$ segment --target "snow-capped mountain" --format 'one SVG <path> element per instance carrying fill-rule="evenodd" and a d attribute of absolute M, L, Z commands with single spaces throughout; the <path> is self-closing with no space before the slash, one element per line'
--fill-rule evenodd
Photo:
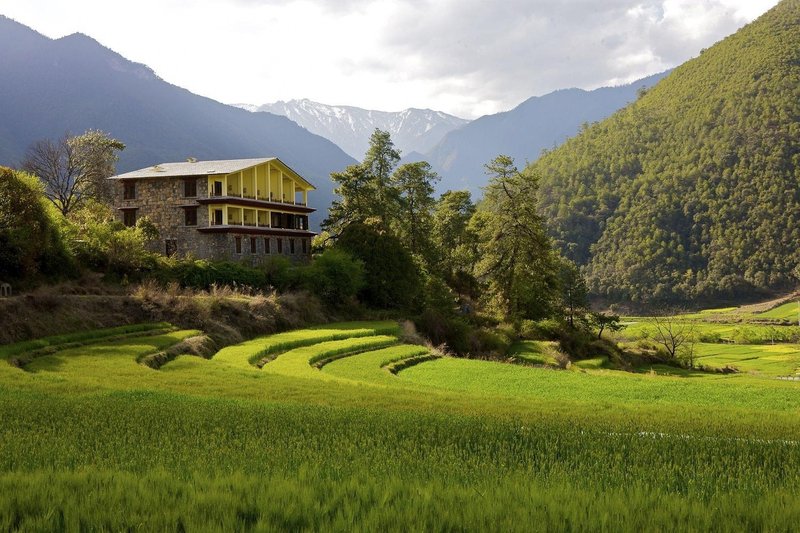
<path fill-rule="evenodd" d="M 303 99 L 277 102 L 260 106 L 255 110 L 285 116 L 311 132 L 324 137 L 332 141 L 357 160 L 361 160 L 367 150 L 370 136 L 376 128 L 390 132 L 395 146 L 404 154 L 415 152 L 425 153 L 431 149 L 448 133 L 470 122 L 442 112 L 425 109 L 408 109 L 398 112 L 389 112 L 370 110 L 349 106 L 341 106 L 327 105 Z M 233 104 L 237 107 L 252 111 L 254 106 L 245 104 Z"/>

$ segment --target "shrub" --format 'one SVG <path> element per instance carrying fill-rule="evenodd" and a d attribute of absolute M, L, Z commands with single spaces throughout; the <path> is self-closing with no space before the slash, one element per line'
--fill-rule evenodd
<path fill-rule="evenodd" d="M 155 276 L 162 284 L 176 281 L 181 287 L 204 290 L 224 286 L 231 287 L 261 289 L 267 287 L 266 275 L 263 271 L 245 266 L 238 263 L 223 261 L 216 262 L 204 260 L 159 258 L 158 271 Z"/>
<path fill-rule="evenodd" d="M 417 302 L 421 289 L 421 281 L 418 269 L 411 254 L 397 237 L 378 231 L 364 224 L 351 224 L 341 232 L 335 248 L 345 251 L 364 265 L 364 285 L 358 295 L 365 304 L 379 308 L 390 309 L 409 309 Z"/>
<path fill-rule="evenodd" d="M 345 251 L 338 249 L 327 249 L 312 262 L 312 264 L 302 269 L 303 286 L 305 286 L 329 305 L 338 306 L 350 303 L 364 284 L 364 268 L 362 262 L 354 259 Z"/>
<path fill-rule="evenodd" d="M 76 270 L 73 261 L 65 247 L 59 230 L 60 214 L 45 199 L 41 185 L 37 179 L 33 176 L 0 166 L 0 277 L 9 281 L 29 279 L 41 275 L 49 277 L 60 277 L 74 274 Z"/>

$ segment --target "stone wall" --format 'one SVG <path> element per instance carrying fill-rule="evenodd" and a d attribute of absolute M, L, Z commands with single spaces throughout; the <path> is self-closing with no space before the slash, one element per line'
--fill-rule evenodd
<path fill-rule="evenodd" d="M 199 259 L 244 261 L 249 264 L 257 264 L 272 256 L 277 256 L 277 238 L 283 239 L 283 251 L 282 255 L 294 261 L 302 262 L 310 259 L 310 239 L 306 237 L 295 237 L 295 254 L 290 254 L 289 237 L 281 237 L 256 235 L 256 254 L 250 252 L 250 235 L 245 232 L 239 233 L 201 233 L 198 228 L 209 228 L 209 211 L 206 205 L 199 205 L 196 199 L 207 197 L 208 180 L 201 176 L 197 181 L 197 197 L 184 197 L 184 178 L 152 178 L 136 180 L 136 199 L 124 200 L 124 186 L 122 180 L 115 181 L 115 198 L 119 220 L 123 222 L 123 209 L 128 208 L 136 208 L 136 219 L 146 217 L 155 225 L 159 232 L 159 238 L 151 243 L 151 251 L 163 254 L 167 253 L 167 241 L 173 241 L 176 246 L 176 253 L 180 256 L 191 256 Z M 197 226 L 185 226 L 185 207 L 197 207 Z M 236 254 L 236 236 L 241 237 L 242 253 Z M 270 254 L 265 253 L 265 238 L 270 239 Z M 307 253 L 303 254 L 302 239 L 307 239 L 306 249 Z"/>

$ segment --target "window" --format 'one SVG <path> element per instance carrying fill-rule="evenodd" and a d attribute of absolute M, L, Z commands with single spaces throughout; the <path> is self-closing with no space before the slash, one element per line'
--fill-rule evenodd
<path fill-rule="evenodd" d="M 223 223 L 223 211 L 220 209 L 216 209 L 214 212 L 214 225 L 222 225 Z"/>
<path fill-rule="evenodd" d="M 302 252 L 303 254 L 307 254 L 308 252 L 308 239 L 303 239 L 301 240 L 302 244 Z"/>
<path fill-rule="evenodd" d="M 265 254 L 269 254 L 271 253 L 270 248 L 270 239 L 267 237 L 265 237 L 264 240 L 264 252 Z"/>
<path fill-rule="evenodd" d="M 136 199 L 136 182 L 134 181 L 127 180 L 123 182 L 123 199 L 127 200 Z"/>
<path fill-rule="evenodd" d="M 171 257 L 175 255 L 178 250 L 177 243 L 177 239 L 165 239 L 165 254 L 167 257 Z"/>
<path fill-rule="evenodd" d="M 184 208 L 185 220 L 185 226 L 197 226 L 197 207 L 190 207 L 188 208 Z"/>
<path fill-rule="evenodd" d="M 283 239 L 281 238 L 277 238 L 277 253 L 283 253 Z"/>
<path fill-rule="evenodd" d="M 242 253 L 242 239 L 240 236 L 236 236 L 235 239 L 235 253 L 240 254 Z"/>
<path fill-rule="evenodd" d="M 274 213 L 274 211 L 271 215 L 271 227 L 276 228 L 281 228 L 281 217 L 279 213 Z"/>
<path fill-rule="evenodd" d="M 214 184 L 213 195 L 216 196 L 222 196 L 223 183 L 220 181 L 215 181 Z"/>
<path fill-rule="evenodd" d="M 256 254 L 257 252 L 257 240 L 255 237 L 251 237 L 250 240 L 250 253 L 252 254 Z"/>
<path fill-rule="evenodd" d="M 290 254 L 295 254 L 295 239 L 289 239 L 290 249 Z"/>
<path fill-rule="evenodd" d="M 189 178 L 184 181 L 184 197 L 197 197 L 197 180 L 194 178 Z"/>
<path fill-rule="evenodd" d="M 123 221 L 124 225 L 128 227 L 132 227 L 136 225 L 136 209 L 124 209 L 123 212 Z"/>

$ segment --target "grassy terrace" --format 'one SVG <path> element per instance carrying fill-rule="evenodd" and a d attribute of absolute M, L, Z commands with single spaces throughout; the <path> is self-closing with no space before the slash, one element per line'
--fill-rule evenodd
<path fill-rule="evenodd" d="M 792 529 L 800 516 L 800 418 L 799 384 L 751 374 L 660 376 L 578 367 L 565 371 L 445 357 L 411 366 L 393 376 L 385 367 L 428 354 L 425 347 L 401 344 L 396 324 L 380 322 L 331 325 L 266 337 L 224 349 L 210 359 L 181 355 L 156 371 L 136 362 L 146 355 L 169 347 L 199 332 L 160 328 L 42 354 L 22 369 L 0 363 L 0 530 L 38 531 L 71 529 L 220 530 L 426 530 L 679 529 Z M 549 343 L 516 346 L 516 355 L 535 363 L 554 354 Z M 269 356 L 262 369 L 253 364 Z"/>

